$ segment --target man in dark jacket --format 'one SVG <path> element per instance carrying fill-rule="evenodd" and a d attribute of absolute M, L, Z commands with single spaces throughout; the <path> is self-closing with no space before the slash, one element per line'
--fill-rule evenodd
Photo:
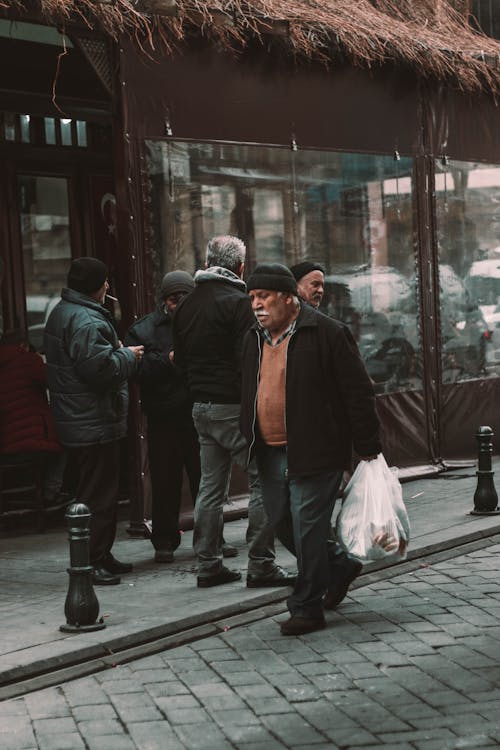
<path fill-rule="evenodd" d="M 290 267 L 290 269 L 297 283 L 297 289 L 299 297 L 305 302 L 318 310 L 324 294 L 325 272 L 323 266 L 311 261 L 303 261 Z"/>
<path fill-rule="evenodd" d="M 155 561 L 161 563 L 173 562 L 175 550 L 180 545 L 179 518 L 184 467 L 189 480 L 191 494 L 194 504 L 198 492 L 200 477 L 200 465 L 198 437 L 192 419 L 192 401 L 179 369 L 170 359 L 170 353 L 173 349 L 172 318 L 178 304 L 194 287 L 193 277 L 183 271 L 173 271 L 164 276 L 160 289 L 161 307 L 135 323 L 129 330 L 125 340 L 126 344 L 144 345 L 144 356 L 140 364 L 136 378 L 140 384 L 142 408 L 147 416 L 147 431 L 148 453 L 152 493 L 152 543 L 155 549 Z"/>
<path fill-rule="evenodd" d="M 223 520 L 223 507 L 233 462 L 246 467 L 246 443 L 239 430 L 241 373 L 240 368 L 240 355 L 243 336 L 255 321 L 242 277 L 246 250 L 244 243 L 236 237 L 222 236 L 211 239 L 207 247 L 207 268 L 195 275 L 195 288 L 178 306 L 174 320 L 174 344 L 175 362 L 185 373 L 193 401 L 193 419 L 199 436 L 201 457 L 201 481 L 195 509 L 194 546 L 199 560 L 197 586 L 208 587 L 240 580 L 241 574 L 222 565 L 221 536 Z M 290 585 L 291 577 L 275 563 L 274 535 L 265 515 L 256 467 L 252 462 L 248 468 L 249 485 L 248 528 L 249 559 L 246 586 L 253 587 Z"/>
<path fill-rule="evenodd" d="M 352 443 L 361 458 L 372 459 L 380 452 L 379 423 L 376 413 L 374 391 L 352 336 L 344 325 L 325 316 L 298 300 L 296 282 L 290 271 L 280 264 L 261 264 L 248 279 L 247 286 L 257 322 L 245 338 L 242 355 L 242 392 L 241 429 L 256 457 L 266 510 L 282 543 L 297 556 L 298 576 L 294 591 L 287 602 L 291 617 L 280 626 L 284 635 L 298 635 L 325 627 L 323 608 L 334 608 L 345 596 L 349 584 L 362 567 L 350 557 L 339 555 L 335 543 L 328 539 L 332 510 L 344 470 L 350 465 Z"/>
<path fill-rule="evenodd" d="M 103 306 L 108 287 L 106 266 L 97 258 L 85 257 L 72 261 L 68 275 L 68 287 L 61 291 L 61 300 L 50 314 L 45 330 L 44 341 L 47 363 L 47 376 L 51 409 L 60 442 L 72 453 L 79 472 L 76 500 L 86 504 L 91 511 L 90 534 L 90 562 L 94 568 L 93 579 L 95 584 L 116 584 L 120 582 L 119 574 L 132 571 L 132 565 L 117 561 L 111 552 L 116 530 L 120 459 L 120 442 L 127 430 L 128 394 L 127 380 L 132 376 L 143 353 L 143 346 L 123 347 L 117 336 L 110 313 Z"/>

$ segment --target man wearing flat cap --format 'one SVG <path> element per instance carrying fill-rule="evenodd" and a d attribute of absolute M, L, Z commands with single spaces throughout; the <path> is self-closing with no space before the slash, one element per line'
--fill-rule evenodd
<path fill-rule="evenodd" d="M 311 261 L 304 261 L 300 263 L 290 267 L 290 269 L 297 283 L 297 289 L 299 297 L 305 302 L 318 310 L 323 297 L 324 291 L 325 272 L 323 266 Z"/>
<path fill-rule="evenodd" d="M 130 572 L 133 565 L 118 561 L 111 552 L 116 530 L 120 467 L 120 441 L 126 435 L 128 406 L 128 379 L 132 376 L 143 353 L 143 346 L 123 347 L 117 336 L 110 312 L 103 306 L 108 286 L 106 265 L 96 258 L 84 257 L 72 261 L 68 274 L 67 287 L 62 289 L 61 300 L 48 317 L 44 337 L 50 405 L 59 439 L 72 455 L 79 472 L 76 501 L 86 504 L 91 511 L 90 532 L 90 562 L 94 569 L 93 580 L 95 584 L 116 584 L 120 582 L 120 574 Z"/>
<path fill-rule="evenodd" d="M 137 372 L 136 379 L 140 386 L 142 408 L 147 417 L 147 434 L 148 456 L 152 494 L 152 535 L 151 540 L 155 550 L 154 558 L 157 563 L 171 563 L 174 558 L 174 552 L 180 544 L 179 518 L 184 468 L 188 476 L 191 494 L 194 504 L 198 491 L 200 476 L 200 463 L 198 438 L 191 415 L 192 401 L 182 376 L 170 357 L 173 346 L 172 319 L 178 303 L 195 288 L 193 278 L 187 272 L 178 270 L 167 273 L 163 278 L 160 289 L 160 305 L 158 309 L 139 320 L 130 328 L 125 339 L 126 344 L 144 345 L 144 355 Z"/>
<path fill-rule="evenodd" d="M 242 354 L 242 381 L 241 428 L 249 447 L 249 457 L 256 456 L 265 507 L 279 540 L 297 556 L 298 575 L 294 591 L 287 601 L 291 617 L 280 625 L 283 635 L 299 635 L 325 627 L 324 610 L 335 608 L 346 595 L 349 585 L 360 572 L 362 564 L 338 550 L 338 545 L 329 539 L 330 521 L 337 492 L 345 469 L 350 467 L 352 446 L 366 461 L 374 458 L 381 449 L 373 388 L 352 336 L 346 326 L 329 318 L 298 299 L 296 281 L 290 270 L 279 264 L 260 264 L 246 281 L 256 322 L 244 339 Z"/>

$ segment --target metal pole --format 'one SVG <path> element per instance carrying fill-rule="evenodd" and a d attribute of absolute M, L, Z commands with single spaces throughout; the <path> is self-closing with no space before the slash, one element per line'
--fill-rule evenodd
<path fill-rule="evenodd" d="M 492 439 L 494 435 L 493 430 L 488 426 L 481 426 L 476 434 L 476 438 L 478 442 L 478 456 L 477 487 L 474 496 L 474 508 L 471 512 L 472 515 L 495 515 L 500 513 L 498 505 L 498 496 L 493 482 L 492 459 L 493 448 Z"/>
<path fill-rule="evenodd" d="M 89 542 L 90 534 L 89 527 L 91 514 L 87 506 L 82 503 L 74 503 L 68 509 L 65 516 L 68 526 L 70 549 L 70 566 L 67 570 L 69 577 L 69 586 L 64 609 L 67 623 L 59 627 L 61 631 L 70 633 L 95 631 L 106 627 L 102 617 L 98 622 L 99 604 L 93 588 L 92 578 L 93 568 L 89 562 Z"/>

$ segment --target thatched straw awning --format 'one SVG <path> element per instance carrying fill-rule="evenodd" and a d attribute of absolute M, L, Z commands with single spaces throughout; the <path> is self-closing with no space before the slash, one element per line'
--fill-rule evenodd
<path fill-rule="evenodd" d="M 160 44 L 170 53 L 183 45 L 195 29 L 229 51 L 239 52 L 253 39 L 265 44 L 276 38 L 295 57 L 321 61 L 331 67 L 344 58 L 355 65 L 370 67 L 393 63 L 410 66 L 421 77 L 452 81 L 462 89 L 470 91 L 485 90 L 497 96 L 500 92 L 500 43 L 474 30 L 466 11 L 468 0 L 211 0 L 201 0 L 0 0 L 0 8 L 11 8 L 40 15 L 50 23 L 81 21 L 88 27 L 105 33 L 115 39 L 123 33 L 133 36 L 144 49 Z"/>

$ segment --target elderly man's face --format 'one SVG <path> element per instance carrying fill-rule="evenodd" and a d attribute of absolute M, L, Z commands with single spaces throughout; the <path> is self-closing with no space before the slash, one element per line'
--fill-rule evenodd
<path fill-rule="evenodd" d="M 256 317 L 260 324 L 272 334 L 284 331 L 293 320 L 296 312 L 293 302 L 293 295 L 288 293 L 262 289 L 256 289 L 249 292 L 252 308 Z"/>
<path fill-rule="evenodd" d="M 324 291 L 324 274 L 318 270 L 313 270 L 300 279 L 297 283 L 299 296 L 314 307 L 318 308 L 323 297 Z"/>

